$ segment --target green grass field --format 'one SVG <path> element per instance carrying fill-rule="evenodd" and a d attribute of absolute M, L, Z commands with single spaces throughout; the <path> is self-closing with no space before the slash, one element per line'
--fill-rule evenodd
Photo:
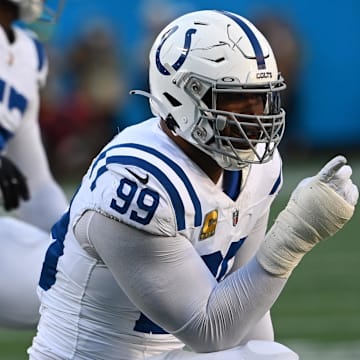
<path fill-rule="evenodd" d="M 337 235 L 324 243 L 320 244 L 309 254 L 305 257 L 293 274 L 273 308 L 273 318 L 277 341 L 284 343 L 297 352 L 302 360 L 351 360 L 360 359 L 360 273 L 359 269 L 360 245 L 360 213 L 359 208 L 350 223 Z M 0 330 L 0 360 L 27 360 L 26 349 L 31 342 L 34 331 L 14 331 Z M 302 177 L 313 175 L 322 165 L 325 159 L 320 159 L 311 164 L 289 166 L 284 168 L 284 187 L 273 208 L 272 220 L 285 204 L 290 192 Z M 360 185 L 360 160 L 353 162 L 354 175 L 353 181 Z"/>

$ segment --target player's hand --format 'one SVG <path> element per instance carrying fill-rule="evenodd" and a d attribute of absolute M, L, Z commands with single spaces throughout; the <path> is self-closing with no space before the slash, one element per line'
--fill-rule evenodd
<path fill-rule="evenodd" d="M 16 208 L 19 206 L 21 199 L 25 200 L 29 200 L 29 192 L 27 184 L 26 179 L 19 169 L 15 166 L 11 160 L 4 156 L 0 154 L 0 188 L 2 195 L 4 208 L 8 211 Z"/>
<path fill-rule="evenodd" d="M 352 168 L 346 164 L 348 162 L 344 156 L 337 156 L 329 161 L 319 172 L 316 176 L 320 179 L 319 180 L 326 184 L 342 197 L 346 201 L 351 205 L 356 206 L 359 196 L 358 187 L 352 183 L 351 177 L 352 173 Z M 310 178 L 307 178 L 301 181 L 298 186 L 294 193 L 303 187 L 310 182 L 315 180 L 315 176 Z"/>
<path fill-rule="evenodd" d="M 21 123 L 23 118 L 23 112 L 21 112 L 19 108 L 13 106 L 11 109 L 6 105 L 2 102 L 0 102 L 0 122 L 5 129 L 11 133 L 14 133 Z M 25 103 L 25 107 L 26 109 L 26 105 Z"/>
<path fill-rule="evenodd" d="M 354 212 L 354 208 L 358 200 L 359 194 L 357 186 L 352 183 L 351 177 L 352 171 L 350 166 L 346 164 L 346 158 L 342 156 L 337 156 L 327 163 L 316 176 L 302 180 L 293 192 L 286 207 L 279 215 L 266 237 L 257 254 L 258 260 L 267 271 L 279 277 L 288 277 L 299 262 L 304 254 L 311 250 L 317 243 L 333 235 L 343 227 L 351 218 Z"/>

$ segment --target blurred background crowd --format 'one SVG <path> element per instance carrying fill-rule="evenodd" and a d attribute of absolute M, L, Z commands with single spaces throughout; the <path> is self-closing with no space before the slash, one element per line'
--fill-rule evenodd
<path fill-rule="evenodd" d="M 343 152 L 350 158 L 360 151 L 360 123 L 358 108 L 360 101 L 360 94 L 358 90 L 360 57 L 360 3 L 356 0 L 309 1 L 283 0 L 228 0 L 224 2 L 212 0 L 197 0 L 192 2 L 176 0 L 134 0 L 127 2 L 115 0 L 100 1 L 94 0 L 68 0 L 60 19 L 50 39 L 46 43 L 50 59 L 50 78 L 44 91 L 41 115 L 41 127 L 50 162 L 56 177 L 60 180 L 72 179 L 78 180 L 102 146 L 115 134 L 127 126 L 144 120 L 151 116 L 147 100 L 141 97 L 128 95 L 131 89 L 148 89 L 147 79 L 148 51 L 156 35 L 169 21 L 185 12 L 203 9 L 222 9 L 239 13 L 253 21 L 268 39 L 278 60 L 278 65 L 288 84 L 288 88 L 282 100 L 287 113 L 287 129 L 281 146 L 283 157 L 297 156 L 303 159 L 320 152 Z M 42 36 L 48 36 L 47 31 L 43 30 Z"/>

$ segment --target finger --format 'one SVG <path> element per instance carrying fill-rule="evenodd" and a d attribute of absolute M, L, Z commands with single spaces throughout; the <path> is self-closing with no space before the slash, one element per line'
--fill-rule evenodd
<path fill-rule="evenodd" d="M 343 182 L 347 181 L 351 177 L 352 173 L 352 169 L 349 165 L 345 165 L 342 167 L 336 172 L 331 180 L 333 182 L 340 184 Z"/>
<path fill-rule="evenodd" d="M 2 200 L 4 209 L 8 211 L 9 209 L 9 203 L 7 187 L 8 187 L 6 179 L 2 179 L 0 186 L 1 188 L 2 196 Z"/>
<path fill-rule="evenodd" d="M 339 195 L 347 201 L 350 205 L 355 206 L 357 203 L 359 196 L 359 192 L 357 186 L 354 184 L 352 182 L 349 178 L 344 185 L 336 191 Z"/>
<path fill-rule="evenodd" d="M 341 155 L 337 156 L 331 160 L 320 170 L 319 175 L 320 180 L 327 183 L 335 174 L 339 169 L 347 163 L 347 159 L 344 156 Z"/>
<path fill-rule="evenodd" d="M 16 185 L 16 189 L 18 198 L 23 198 L 24 200 L 28 200 L 30 196 L 29 195 L 29 191 L 26 178 L 17 168 L 13 168 L 14 172 L 11 180 L 12 184 Z"/>
<path fill-rule="evenodd" d="M 21 196 L 24 200 L 29 200 L 30 196 L 29 191 L 29 189 L 25 178 L 22 178 L 20 182 L 19 180 L 18 186 L 19 188 L 19 192 Z"/>
<path fill-rule="evenodd" d="M 351 180 L 352 170 L 350 166 L 349 165 L 345 165 L 337 171 L 333 176 L 332 178 L 328 180 L 327 184 L 331 187 L 337 192 L 341 191 L 341 188 L 346 186 L 347 183 L 352 181 Z"/>
<path fill-rule="evenodd" d="M 354 184 L 353 183 L 351 187 L 348 191 L 348 201 L 351 205 L 355 206 L 357 204 L 359 197 L 359 192 L 358 187 Z"/>
<path fill-rule="evenodd" d="M 4 207 L 6 211 L 9 211 L 17 207 L 18 199 L 18 197 L 16 191 L 14 191 L 13 187 L 9 181 L 4 181 L 3 184 L 3 191 Z"/>

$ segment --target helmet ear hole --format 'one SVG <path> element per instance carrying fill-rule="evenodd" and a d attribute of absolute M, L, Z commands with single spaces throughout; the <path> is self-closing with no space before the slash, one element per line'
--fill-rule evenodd
<path fill-rule="evenodd" d="M 164 92 L 163 94 L 164 96 L 170 103 L 173 107 L 177 107 L 182 105 L 182 103 L 180 102 L 174 97 L 167 92 Z"/>
<path fill-rule="evenodd" d="M 167 118 L 166 116 L 165 122 L 167 126 L 169 129 L 169 130 L 173 131 L 177 130 L 175 129 L 180 127 L 179 126 L 177 122 L 175 120 L 171 114 L 168 114 Z"/>

